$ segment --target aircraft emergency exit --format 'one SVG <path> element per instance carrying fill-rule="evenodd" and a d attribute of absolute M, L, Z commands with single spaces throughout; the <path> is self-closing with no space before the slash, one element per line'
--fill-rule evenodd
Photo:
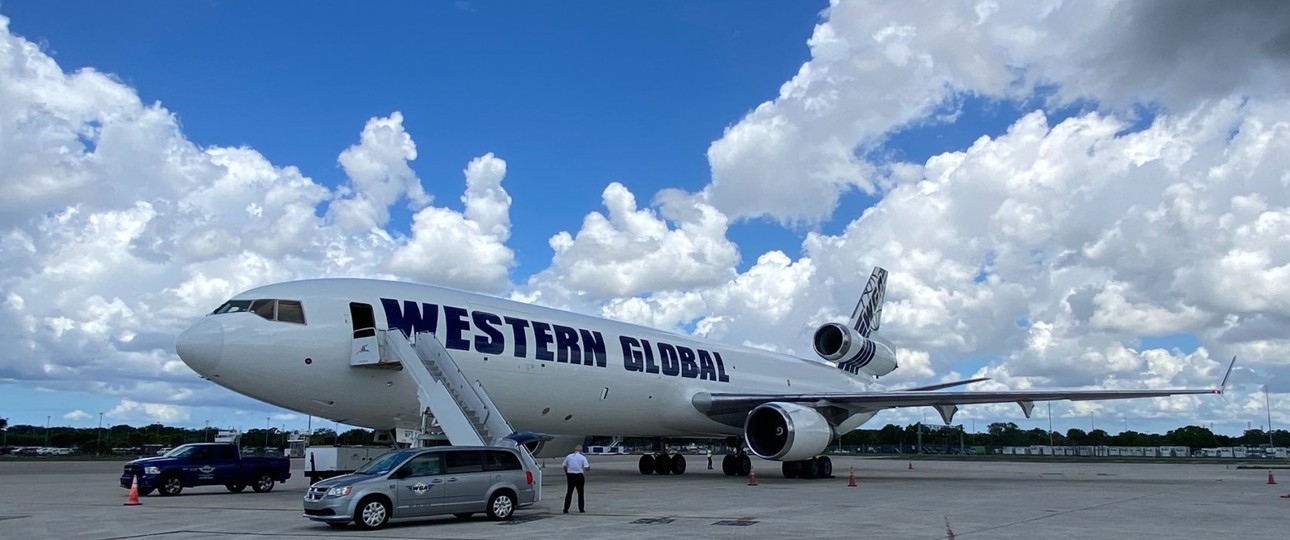
<path fill-rule="evenodd" d="M 899 368 L 893 346 L 879 335 L 887 271 L 875 268 L 848 323 L 825 323 L 814 332 L 813 346 L 822 361 L 720 343 L 640 326 L 435 286 L 363 279 L 318 279 L 266 285 L 235 296 L 179 336 L 176 348 L 183 361 L 204 378 L 247 396 L 299 412 L 378 430 L 416 430 L 425 427 L 417 383 L 398 362 L 384 362 L 382 337 L 435 340 L 467 379 L 485 391 L 513 428 L 580 440 L 586 434 L 665 438 L 742 438 L 741 449 L 723 460 L 724 473 L 746 475 L 751 465 L 746 452 L 783 463 L 786 476 L 829 476 L 832 462 L 819 455 L 839 436 L 860 426 L 884 408 L 934 407 L 948 424 L 961 404 L 1017 402 L 1028 417 L 1036 401 L 1144 398 L 1184 394 L 1221 393 L 1221 389 L 980 391 L 941 391 L 984 379 L 975 379 L 902 390 L 882 390 L 874 380 Z M 641 473 L 684 473 L 684 458 L 661 453 L 641 457 Z"/>

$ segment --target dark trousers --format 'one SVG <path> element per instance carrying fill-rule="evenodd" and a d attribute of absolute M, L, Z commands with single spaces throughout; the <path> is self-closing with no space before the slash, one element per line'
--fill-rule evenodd
<path fill-rule="evenodd" d="M 567 487 L 563 508 L 565 512 L 569 511 L 572 495 L 576 488 L 578 498 L 578 507 L 580 512 L 585 510 L 584 490 L 585 480 L 585 475 L 581 473 L 566 473 Z"/>

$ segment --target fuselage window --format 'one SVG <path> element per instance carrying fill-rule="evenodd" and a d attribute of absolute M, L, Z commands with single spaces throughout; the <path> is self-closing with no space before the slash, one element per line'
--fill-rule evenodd
<path fill-rule="evenodd" d="M 277 305 L 277 321 L 304 324 L 305 324 L 305 319 L 301 303 L 299 301 L 287 300 L 278 300 Z"/>
<path fill-rule="evenodd" d="M 229 300 L 215 310 L 212 314 L 234 313 L 248 311 L 252 302 L 249 300 Z"/>
<path fill-rule="evenodd" d="M 271 299 L 262 299 L 253 301 L 250 310 L 254 313 L 268 320 L 274 320 L 274 315 L 275 301 Z"/>

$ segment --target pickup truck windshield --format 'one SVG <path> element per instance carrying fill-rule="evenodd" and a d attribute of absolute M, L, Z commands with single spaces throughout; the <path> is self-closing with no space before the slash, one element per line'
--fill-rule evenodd
<path fill-rule="evenodd" d="M 414 451 L 396 451 L 384 455 L 359 467 L 354 474 L 378 475 L 387 474 L 415 453 Z"/>
<path fill-rule="evenodd" d="M 198 447 L 191 445 L 183 445 L 178 447 L 177 447 L 164 454 L 164 457 L 179 458 L 190 457 Z"/>

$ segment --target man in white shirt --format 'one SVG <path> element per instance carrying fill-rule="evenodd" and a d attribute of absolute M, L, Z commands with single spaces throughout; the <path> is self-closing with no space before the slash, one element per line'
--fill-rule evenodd
<path fill-rule="evenodd" d="M 563 463 L 563 467 L 567 481 L 567 489 L 564 502 L 563 512 L 568 514 L 573 492 L 577 489 L 579 513 L 585 512 L 584 490 L 585 480 L 585 472 L 590 470 L 589 462 L 581 452 L 583 446 L 577 445 L 572 453 L 566 456 Z"/>

